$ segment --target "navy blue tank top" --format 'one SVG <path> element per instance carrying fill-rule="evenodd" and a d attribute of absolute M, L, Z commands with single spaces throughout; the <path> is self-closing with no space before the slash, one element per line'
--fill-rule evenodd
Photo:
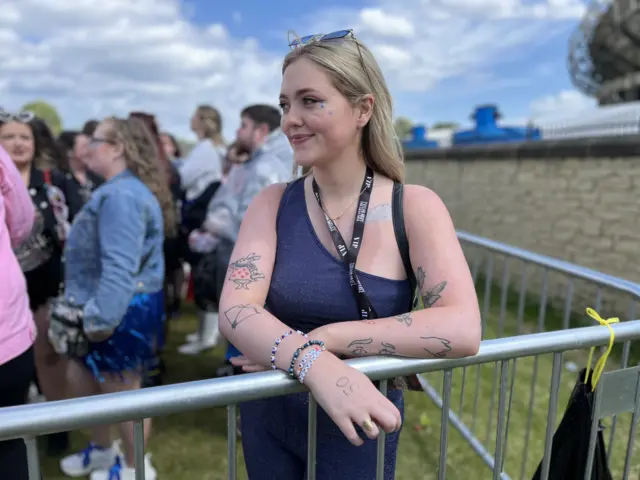
<path fill-rule="evenodd" d="M 350 286 L 347 266 L 328 251 L 315 233 L 305 202 L 304 179 L 299 179 L 288 186 L 282 197 L 276 222 L 277 238 L 277 248 L 269 292 L 266 301 L 266 309 L 292 329 L 298 329 L 306 333 L 316 328 L 330 323 L 359 320 L 359 311 L 357 302 Z M 408 280 L 394 280 L 358 271 L 358 276 L 379 318 L 384 318 L 409 312 L 412 300 L 412 291 Z"/>

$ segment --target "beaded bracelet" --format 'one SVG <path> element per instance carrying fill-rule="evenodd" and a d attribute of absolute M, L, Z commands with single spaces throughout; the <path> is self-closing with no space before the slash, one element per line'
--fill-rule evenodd
<path fill-rule="evenodd" d="M 293 334 L 293 330 L 289 330 L 282 335 L 278 338 L 276 340 L 272 348 L 270 360 L 272 369 L 274 370 L 278 369 L 275 363 L 275 356 L 278 348 L 281 342 L 287 337 L 292 334 Z M 296 333 L 300 334 L 306 339 L 308 339 L 308 335 L 305 334 L 298 330 Z"/>
<path fill-rule="evenodd" d="M 304 380 L 308 371 L 311 367 L 314 362 L 320 355 L 324 350 L 324 348 L 317 347 L 305 354 L 300 364 L 298 372 L 298 379 L 301 384 L 304 384 Z"/>
<path fill-rule="evenodd" d="M 324 347 L 324 342 L 317 340 L 310 340 L 303 345 L 295 351 L 292 358 L 290 366 L 288 370 L 289 377 L 293 379 L 296 379 L 294 368 L 297 359 L 301 352 L 307 348 L 314 345 L 319 345 L 324 351 L 325 345 Z"/>

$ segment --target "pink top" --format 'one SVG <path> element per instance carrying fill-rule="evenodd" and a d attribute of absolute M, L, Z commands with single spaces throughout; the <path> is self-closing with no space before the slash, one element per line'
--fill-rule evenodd
<path fill-rule="evenodd" d="M 36 330 L 29 304 L 25 279 L 12 248 L 21 243 L 30 234 L 34 220 L 34 207 L 30 196 L 18 171 L 6 151 L 0 146 L 0 269 L 1 273 L 0 288 L 0 366 L 24 353 L 35 342 Z"/>

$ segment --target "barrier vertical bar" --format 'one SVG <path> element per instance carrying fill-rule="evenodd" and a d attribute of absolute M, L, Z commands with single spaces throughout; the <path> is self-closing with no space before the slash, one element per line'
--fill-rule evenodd
<path fill-rule="evenodd" d="M 26 446 L 27 454 L 28 470 L 29 480 L 41 480 L 41 475 L 39 457 L 36 437 L 29 436 L 31 437 L 25 437 L 24 440 Z"/>
<path fill-rule="evenodd" d="M 541 480 L 548 480 L 550 469 L 550 464 L 553 439 L 555 428 L 557 409 L 562 367 L 562 363 L 563 353 L 554 353 L 553 358 L 550 398 L 549 402 L 546 428 L 544 452 L 542 463 Z"/>
<path fill-rule="evenodd" d="M 144 460 L 145 456 L 144 433 L 144 419 L 134 421 L 133 428 L 134 451 L 135 467 L 135 476 L 136 480 L 145 480 L 145 462 Z"/>
<path fill-rule="evenodd" d="M 449 419 L 451 398 L 452 382 L 452 369 L 448 369 L 444 371 L 443 388 L 443 401 L 441 419 L 440 446 L 438 476 L 438 480 L 445 480 L 446 476 L 447 456 L 448 439 Z"/>
<path fill-rule="evenodd" d="M 308 444 L 307 449 L 307 469 L 306 480 L 316 480 L 316 450 L 317 428 L 317 402 L 310 392 L 308 395 L 309 402 L 308 413 L 308 436 L 307 440 Z"/>
<path fill-rule="evenodd" d="M 385 447 L 386 445 L 386 433 L 380 427 L 379 431 L 379 435 L 377 441 L 376 473 L 376 480 L 384 480 Z M 388 380 L 380 380 L 379 386 L 380 384 L 379 390 L 386 398 L 388 390 Z"/>
<path fill-rule="evenodd" d="M 236 480 L 237 474 L 236 470 L 237 458 L 237 405 L 233 404 L 227 406 L 227 450 L 228 472 L 228 480 Z"/>

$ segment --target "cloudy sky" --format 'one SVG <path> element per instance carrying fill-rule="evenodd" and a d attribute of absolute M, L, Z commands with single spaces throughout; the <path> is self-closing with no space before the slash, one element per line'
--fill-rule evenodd
<path fill-rule="evenodd" d="M 405 116 L 416 122 L 455 121 L 466 123 L 475 104 L 497 103 L 507 120 L 519 121 L 590 109 L 593 102 L 572 89 L 566 66 L 568 39 L 584 11 L 583 0 L 318 0 L 311 2 L 288 0 L 238 0 L 232 3 L 215 0 L 0 0 L 0 105 L 14 109 L 31 100 L 43 99 L 57 106 L 67 128 L 75 128 L 88 119 L 140 109 L 156 112 L 164 128 L 189 137 L 188 119 L 196 104 L 209 103 L 222 110 L 227 136 L 232 137 L 238 122 L 238 112 L 244 105 L 256 102 L 277 103 L 281 61 L 287 50 L 287 31 L 293 29 L 300 35 L 351 28 L 373 50 L 389 82 L 395 101 L 395 114 Z"/>

